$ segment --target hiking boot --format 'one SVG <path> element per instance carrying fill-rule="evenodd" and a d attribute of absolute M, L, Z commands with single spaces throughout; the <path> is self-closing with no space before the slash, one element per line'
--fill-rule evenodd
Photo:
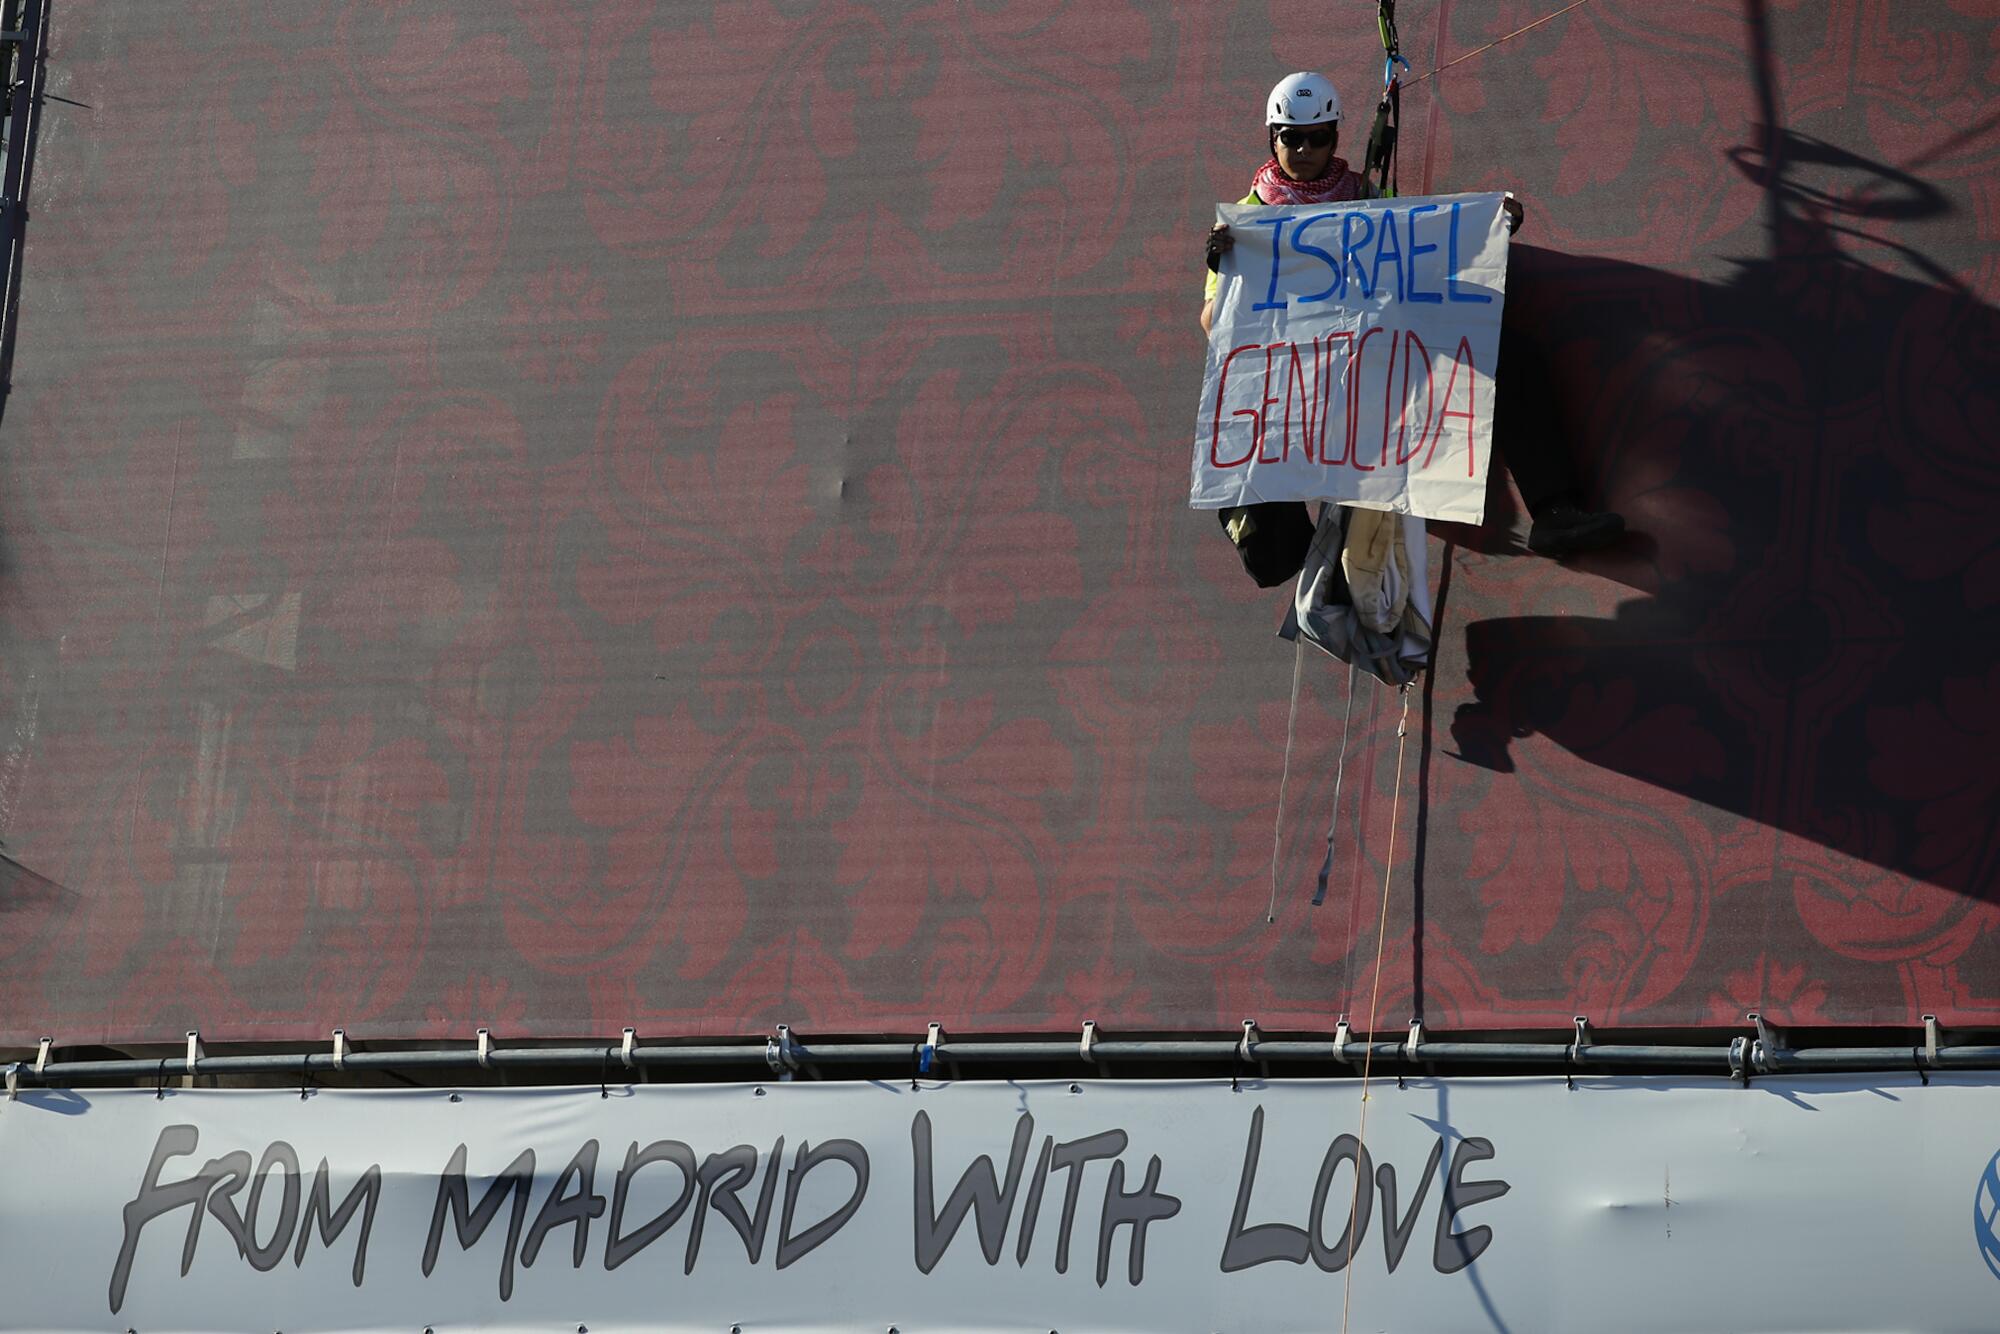
<path fill-rule="evenodd" d="M 1588 511 L 1573 503 L 1559 502 L 1547 506 L 1533 521 L 1527 543 L 1530 552 L 1551 557 L 1561 557 L 1604 547 L 1616 541 L 1625 531 L 1625 522 L 1617 513 Z"/>

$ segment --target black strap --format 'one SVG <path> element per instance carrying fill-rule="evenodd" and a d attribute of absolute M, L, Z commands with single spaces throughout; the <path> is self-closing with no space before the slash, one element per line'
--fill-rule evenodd
<path fill-rule="evenodd" d="M 1363 174 L 1376 197 L 1394 197 L 1398 191 L 1399 179 L 1396 168 L 1396 151 L 1400 114 L 1400 79 L 1396 67 L 1400 64 L 1408 68 L 1400 54 L 1394 0 L 1380 0 L 1378 7 L 1378 27 L 1385 54 L 1385 83 L 1371 130 L 1364 160 Z"/>

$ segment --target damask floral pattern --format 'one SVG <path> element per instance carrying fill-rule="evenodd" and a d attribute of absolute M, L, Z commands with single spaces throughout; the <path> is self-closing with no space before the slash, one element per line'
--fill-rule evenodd
<path fill-rule="evenodd" d="M 409 1036 L 897 1030 L 1332 1026 L 1635 1024 L 2000 1022 L 2000 836 L 1993 832 L 2000 345 L 2000 20 L 1977 0 L 1593 2 L 1509 38 L 1560 5 L 1404 3 L 1401 35 L 1419 74 L 1404 98 L 1403 191 L 1514 188 L 1529 210 L 1509 276 L 1559 390 L 1507 410 L 1560 440 L 1635 531 L 1625 546 L 1563 567 L 1522 555 L 1519 505 L 1496 483 L 1490 526 L 1433 536 L 1442 601 L 1437 669 L 1406 701 L 1311 655 L 1272 639 L 1283 599 L 1251 588 L 1209 516 L 1185 509 L 1201 229 L 1257 165 L 1259 96 L 1291 67 L 1325 64 L 1347 95 L 1346 154 L 1358 157 L 1380 65 L 1371 24 L 1337 8 L 1058 0 L 548 0 L 538 3 L 58 0 L 29 230 L 19 346 L 0 459 L 0 987 L 5 1040 Z M 1309 907 L 1333 822 L 1325 904 Z"/>

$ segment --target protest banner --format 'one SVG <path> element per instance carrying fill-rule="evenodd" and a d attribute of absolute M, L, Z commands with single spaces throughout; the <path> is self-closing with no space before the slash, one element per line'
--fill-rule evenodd
<path fill-rule="evenodd" d="M 1360 1080 L 984 1080 L 379 1090 L 27 1090 L 0 1105 L 0 1267 L 10 1329 L 271 1331 L 464 1329 L 1090 1331 L 1334 1330 L 1434 1330 L 1992 1329 L 2000 1298 L 2000 1087 L 1988 1072 L 1763 1077 L 1377 1078 L 1364 1118 Z"/>
<path fill-rule="evenodd" d="M 1285 206 L 1218 205 L 1217 217 L 1230 226 L 1235 246 L 1223 257 L 1194 442 L 1192 507 L 1219 508 L 1266 501 L 1328 499 L 1425 517 L 1476 523 L 1483 519 L 1508 241 L 1501 194 L 1491 193 Z"/>

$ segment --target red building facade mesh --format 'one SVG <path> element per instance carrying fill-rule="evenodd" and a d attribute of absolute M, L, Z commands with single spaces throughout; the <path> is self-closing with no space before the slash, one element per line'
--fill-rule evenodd
<path fill-rule="evenodd" d="M 14 388 L 0 430 L 1 1027 L 7 1041 L 273 1038 L 540 1034 L 956 1029 L 1321 1027 L 1370 1003 L 1383 885 L 1382 1024 L 1734 1023 L 1751 1008 L 1788 1023 L 2000 1020 L 1995 837 L 2000 348 L 2000 29 L 1980 4 L 1589 4 L 1468 58 L 1547 11 L 1521 5 L 1403 5 L 1402 38 L 1418 72 L 1468 56 L 1405 96 L 1403 192 L 1513 187 L 1528 206 L 1508 299 L 1530 304 L 1560 385 L 1535 411 L 1634 530 L 1626 546 L 1563 567 L 1519 552 L 1526 521 L 1498 483 L 1484 530 L 1439 530 L 1440 660 L 1410 701 L 1400 787 L 1395 696 L 1360 689 L 1327 904 L 1308 907 L 1331 807 L 1345 673 L 1308 658 L 1274 885 L 1272 837 L 1293 660 L 1210 516 L 1185 509 L 1202 230 L 1261 158 L 1260 96 L 1290 68 L 1325 66 L 1344 90 L 1356 156 L 1380 69 L 1366 5 L 761 3 L 295 4 L 57 0 L 30 217 Z"/>

